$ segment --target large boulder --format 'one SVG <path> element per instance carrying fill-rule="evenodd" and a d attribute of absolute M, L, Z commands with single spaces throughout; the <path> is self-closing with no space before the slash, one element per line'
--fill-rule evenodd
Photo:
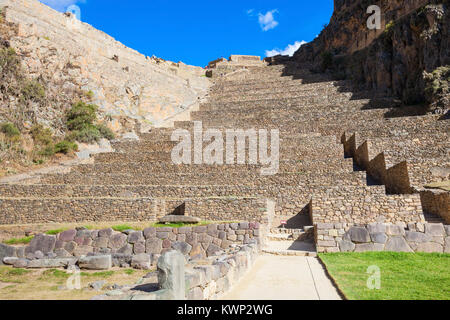
<path fill-rule="evenodd" d="M 169 295 L 172 300 L 185 300 L 186 296 L 185 269 L 185 259 L 183 255 L 177 251 L 173 250 L 169 251 L 162 255 L 158 261 L 158 281 L 160 288 Z"/>
<path fill-rule="evenodd" d="M 56 242 L 56 237 L 52 235 L 39 234 L 34 237 L 26 248 L 25 251 L 26 254 L 30 253 L 34 254 L 36 251 L 40 251 L 44 254 L 50 253 L 54 250 Z"/>
<path fill-rule="evenodd" d="M 112 259 L 111 255 L 100 255 L 98 256 L 89 256 L 81 257 L 78 261 L 78 265 L 81 269 L 96 270 L 107 270 L 112 268 Z"/>
<path fill-rule="evenodd" d="M 66 267 L 71 265 L 75 265 L 78 259 L 73 257 L 71 258 L 62 258 L 46 259 L 42 259 L 32 260 L 28 262 L 27 268 L 61 268 Z"/>
<path fill-rule="evenodd" d="M 131 263 L 131 267 L 135 268 L 136 269 L 149 270 L 151 267 L 151 258 L 149 254 L 141 253 L 143 254 L 134 255 L 132 258 Z"/>
<path fill-rule="evenodd" d="M 405 239 L 401 236 L 396 236 L 398 237 L 391 237 L 386 244 L 385 249 L 385 251 L 400 252 L 414 252 L 409 246 Z"/>
<path fill-rule="evenodd" d="M 3 259 L 6 257 L 15 257 L 16 255 L 16 249 L 15 247 L 0 243 L 0 265 L 3 264 Z"/>

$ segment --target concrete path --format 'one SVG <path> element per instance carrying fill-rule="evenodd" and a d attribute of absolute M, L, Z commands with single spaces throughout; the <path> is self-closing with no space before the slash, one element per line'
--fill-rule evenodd
<path fill-rule="evenodd" d="M 316 257 L 288 256 L 262 255 L 257 260 L 255 264 L 248 274 L 227 294 L 222 297 L 222 300 L 337 300 L 341 299 L 336 289 L 330 280 L 326 275 L 324 269 Z"/>

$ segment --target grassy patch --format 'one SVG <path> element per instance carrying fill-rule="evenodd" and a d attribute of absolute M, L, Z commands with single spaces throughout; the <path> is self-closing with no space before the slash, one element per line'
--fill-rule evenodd
<path fill-rule="evenodd" d="M 134 228 L 128 225 L 124 224 L 125 225 L 118 225 L 110 227 L 115 231 L 120 232 L 122 232 L 128 230 L 136 230 L 136 228 Z"/>
<path fill-rule="evenodd" d="M 449 300 L 450 276 L 450 254 L 403 253 L 383 252 L 368 252 L 366 253 L 350 253 L 320 254 L 319 256 L 326 266 L 330 274 L 347 298 L 353 300 Z M 380 269 L 381 289 L 368 290 L 367 283 L 371 274 L 366 272 L 370 266 L 376 266 Z"/>
<path fill-rule="evenodd" d="M 2 243 L 9 245 L 27 244 L 29 244 L 34 237 L 35 236 L 31 236 L 27 237 L 19 238 L 13 238 L 5 241 Z"/>
<path fill-rule="evenodd" d="M 67 229 L 56 229 L 54 230 L 50 230 L 45 233 L 48 235 L 56 235 L 66 230 Z"/>
<path fill-rule="evenodd" d="M 81 272 L 80 274 L 81 276 L 94 277 L 99 277 L 101 278 L 106 277 L 110 277 L 114 275 L 116 273 L 113 271 L 102 271 L 98 272 L 90 273 L 85 272 Z"/>

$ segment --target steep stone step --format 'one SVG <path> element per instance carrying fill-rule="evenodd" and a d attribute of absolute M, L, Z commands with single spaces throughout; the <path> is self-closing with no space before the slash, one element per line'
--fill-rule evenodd
<path fill-rule="evenodd" d="M 230 95 L 242 92 L 263 92 L 268 91 L 277 92 L 287 90 L 289 91 L 296 88 L 303 91 L 306 90 L 310 90 L 332 88 L 337 88 L 340 92 L 347 91 L 351 91 L 348 82 L 342 81 L 332 81 L 316 83 L 304 83 L 304 81 L 300 79 L 296 80 L 296 79 L 288 81 L 281 79 L 275 81 L 244 84 L 238 85 L 228 85 L 224 86 L 220 84 L 214 85 L 210 90 L 210 95 Z"/>
<path fill-rule="evenodd" d="M 304 183 L 319 183 L 330 186 L 339 185 L 362 186 L 366 184 L 367 176 L 365 172 L 354 172 L 350 173 L 346 172 L 338 173 L 331 172 L 318 175 L 313 172 L 283 173 L 271 176 L 263 176 L 258 173 L 244 172 L 224 174 L 191 174 L 187 173 L 181 174 L 144 174 L 137 176 L 130 174 L 116 174 L 100 173 L 88 176 L 80 174 L 72 173 L 61 175 L 48 175 L 40 179 L 42 184 L 48 184 L 100 185 L 115 185 L 119 183 L 127 185 L 172 185 L 176 184 L 187 185 L 234 185 L 247 184 L 257 186 L 270 184 L 293 185 L 298 185 Z"/>
<path fill-rule="evenodd" d="M 296 256 L 315 256 L 317 255 L 315 246 L 313 240 L 309 241 L 267 241 L 263 248 L 263 252 L 265 253 L 277 255 Z"/>
<path fill-rule="evenodd" d="M 359 112 L 360 106 L 356 106 L 351 108 L 347 105 L 336 106 L 332 105 L 322 106 L 317 108 L 306 105 L 301 107 L 296 107 L 281 109 L 254 108 L 250 109 L 235 110 L 195 111 L 191 113 L 191 121 L 197 121 L 215 119 L 225 119 L 229 120 L 244 119 L 264 119 L 268 118 L 273 119 L 286 117 L 297 117 L 302 116 L 303 119 L 323 118 L 329 114 L 343 118 L 351 117 L 361 119 L 366 119 L 377 118 L 384 119 L 385 110 L 379 109 L 368 110 L 364 112 Z"/>

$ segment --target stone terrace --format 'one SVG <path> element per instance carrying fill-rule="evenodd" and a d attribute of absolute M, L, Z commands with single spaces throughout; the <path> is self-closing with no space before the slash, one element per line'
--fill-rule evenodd
<path fill-rule="evenodd" d="M 352 93 L 346 81 L 331 81 L 323 75 L 300 71 L 294 77 L 285 75 L 287 66 L 251 66 L 250 70 L 239 71 L 216 78 L 207 103 L 191 114 L 191 121 L 175 121 L 175 129 L 189 129 L 193 133 L 194 121 L 201 121 L 204 129 L 280 129 L 280 165 L 278 175 L 262 176 L 259 165 L 176 165 L 171 163 L 171 151 L 176 143 L 170 141 L 173 129 L 161 128 L 142 134 L 139 141 L 118 141 L 113 143 L 116 152 L 94 155 L 95 163 L 76 166 L 68 173 L 42 175 L 39 184 L 0 185 L 0 224 L 112 220 L 154 220 L 185 203 L 186 213 L 207 220 L 248 220 L 261 222 L 277 229 L 281 220 L 295 221 L 297 215 L 310 220 L 292 228 L 301 228 L 306 225 L 332 223 L 332 233 L 343 232 L 334 227 L 338 223 L 346 232 L 350 226 L 382 222 L 402 225 L 424 223 L 430 216 L 433 222 L 450 222 L 447 200 L 442 200 L 442 193 L 425 191 L 424 185 L 432 182 L 448 180 L 450 171 L 449 148 L 449 122 L 434 115 L 387 117 L 397 102 L 391 98 L 369 99 L 366 92 Z M 319 251 L 336 251 L 339 235 L 324 240 L 323 233 L 316 240 Z M 266 198 L 276 201 L 274 212 L 270 212 Z"/>

